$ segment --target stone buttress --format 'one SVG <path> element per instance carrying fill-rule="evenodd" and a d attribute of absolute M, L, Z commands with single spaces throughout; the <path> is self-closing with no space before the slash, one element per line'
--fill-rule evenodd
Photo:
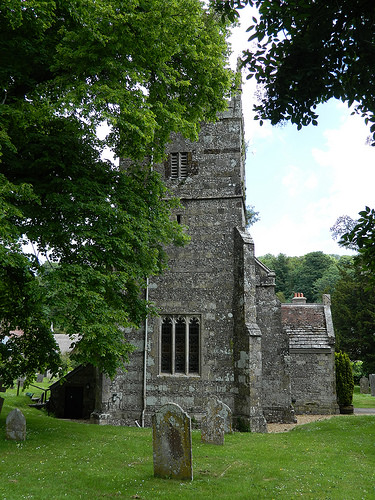
<path fill-rule="evenodd" d="M 244 167 L 245 153 L 241 98 L 237 95 L 229 102 L 228 110 L 220 114 L 217 122 L 202 124 L 198 142 L 191 142 L 176 133 L 171 139 L 164 164 L 155 166 L 173 194 L 181 199 L 182 209 L 176 209 L 172 216 L 187 228 L 192 241 L 183 248 L 168 247 L 169 270 L 160 277 L 151 277 L 148 288 L 148 298 L 158 306 L 160 316 L 147 319 L 147 331 L 146 352 L 144 342 L 145 330 L 127 331 L 126 336 L 138 349 L 131 357 L 127 372 L 121 373 L 112 381 L 103 378 L 102 405 L 96 413 L 110 423 L 121 425 L 150 425 L 152 414 L 165 404 L 171 402 L 178 404 L 198 423 L 204 415 L 209 397 L 216 396 L 232 409 L 234 426 L 258 432 L 266 432 L 266 419 L 290 422 L 291 417 L 290 406 L 290 382 L 287 363 L 288 353 L 287 335 L 281 330 L 280 307 L 274 293 L 274 287 L 267 287 L 261 274 L 266 272 L 254 257 L 254 243 L 245 229 Z M 277 356 L 281 359 L 272 365 L 268 362 Z"/>

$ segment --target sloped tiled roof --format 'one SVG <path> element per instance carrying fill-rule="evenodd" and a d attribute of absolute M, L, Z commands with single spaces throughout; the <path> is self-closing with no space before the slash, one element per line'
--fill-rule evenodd
<path fill-rule="evenodd" d="M 282 304 L 281 310 L 283 330 L 289 335 L 289 345 L 290 349 L 331 349 L 332 343 L 332 337 L 329 333 L 327 326 L 325 311 L 325 306 L 321 304 Z"/>

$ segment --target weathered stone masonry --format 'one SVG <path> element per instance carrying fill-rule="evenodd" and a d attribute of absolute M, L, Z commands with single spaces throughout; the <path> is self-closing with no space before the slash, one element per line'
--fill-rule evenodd
<path fill-rule="evenodd" d="M 335 339 L 331 315 L 329 295 L 323 295 L 323 304 L 306 304 L 306 298 L 296 296 L 291 304 L 282 304 L 282 317 L 283 327 L 289 338 L 291 362 L 292 399 L 296 413 L 329 414 L 338 413 L 338 406 L 336 400 L 334 360 L 334 349 Z"/>
<path fill-rule="evenodd" d="M 171 215 L 187 227 L 192 241 L 183 248 L 168 247 L 169 270 L 160 277 L 150 279 L 147 294 L 160 310 L 160 317 L 148 318 L 143 330 L 126 332 L 127 337 L 137 348 L 125 373 L 120 373 L 113 381 L 101 376 L 96 384 L 95 422 L 119 425 L 151 425 L 151 415 L 165 404 L 171 402 L 178 404 L 199 424 L 205 414 L 209 398 L 215 396 L 232 409 L 234 427 L 265 433 L 268 422 L 291 422 L 295 419 L 292 404 L 293 393 L 299 409 L 302 400 L 290 376 L 291 368 L 295 378 L 301 380 L 297 368 L 303 360 L 310 367 L 306 354 L 315 356 L 317 351 L 304 350 L 300 359 L 296 350 L 289 352 L 289 341 L 293 342 L 291 331 L 283 327 L 281 305 L 275 295 L 275 275 L 255 258 L 254 241 L 245 229 L 244 167 L 245 154 L 241 98 L 237 96 L 230 101 L 228 110 L 220 115 L 217 123 L 203 124 L 198 142 L 191 142 L 176 134 L 171 138 L 165 163 L 156 167 L 173 193 L 180 198 L 183 207 Z M 307 401 L 325 398 L 324 407 L 329 412 L 332 389 L 333 363 L 331 353 L 324 351 L 328 356 L 324 366 L 318 361 L 320 379 L 325 379 L 327 369 L 329 373 L 326 389 L 314 387 L 318 380 L 312 366 L 313 380 L 300 387 L 309 391 Z M 314 409 L 322 408 L 319 402 Z"/>
<path fill-rule="evenodd" d="M 216 395 L 233 410 L 235 424 L 261 432 L 266 430 L 265 416 L 270 420 L 292 421 L 293 417 L 287 359 L 288 339 L 281 329 L 279 304 L 274 294 L 274 276 L 255 259 L 253 242 L 250 235 L 245 232 L 244 162 L 243 124 L 240 97 L 235 97 L 230 103 L 228 111 L 222 114 L 217 124 L 203 124 L 198 143 L 191 143 L 178 135 L 174 136 L 168 148 L 168 160 L 158 168 L 173 192 L 181 199 L 184 210 L 174 214 L 180 222 L 187 225 L 191 243 L 185 247 L 169 249 L 170 270 L 160 278 L 152 280 L 149 285 L 149 299 L 155 301 L 161 312 L 161 317 L 150 319 L 148 325 L 146 407 L 142 405 L 142 375 L 141 356 L 133 357 L 127 373 L 118 377 L 114 383 L 107 382 L 108 394 L 122 392 L 122 407 L 114 409 L 106 407 L 102 411 L 110 411 L 114 422 L 129 424 L 142 420 L 142 409 L 146 424 L 150 424 L 150 415 L 169 400 L 178 404 L 199 422 L 204 414 L 208 396 Z M 165 314 L 174 320 L 179 317 L 198 318 L 200 325 L 199 373 L 189 374 L 180 373 L 168 374 L 161 369 L 161 329 Z M 185 178 L 169 179 L 175 165 L 175 152 L 186 158 L 188 174 Z M 139 331 L 133 339 L 142 348 Z M 266 309 L 271 295 L 272 309 Z M 273 395 L 265 395 L 264 385 Z"/>

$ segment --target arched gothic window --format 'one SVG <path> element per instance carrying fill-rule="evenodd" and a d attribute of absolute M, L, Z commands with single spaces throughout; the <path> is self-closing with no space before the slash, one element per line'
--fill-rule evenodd
<path fill-rule="evenodd" d="M 177 374 L 199 374 L 200 340 L 200 319 L 196 316 L 180 316 L 166 316 L 162 318 L 161 333 L 161 356 L 160 365 L 162 373 Z"/>

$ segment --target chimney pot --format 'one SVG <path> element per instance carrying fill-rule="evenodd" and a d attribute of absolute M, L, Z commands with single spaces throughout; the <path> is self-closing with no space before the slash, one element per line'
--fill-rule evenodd
<path fill-rule="evenodd" d="M 305 298 L 303 293 L 299 292 L 295 293 L 294 294 L 294 298 L 293 296 L 292 303 L 295 304 L 306 304 L 307 299 Z"/>

